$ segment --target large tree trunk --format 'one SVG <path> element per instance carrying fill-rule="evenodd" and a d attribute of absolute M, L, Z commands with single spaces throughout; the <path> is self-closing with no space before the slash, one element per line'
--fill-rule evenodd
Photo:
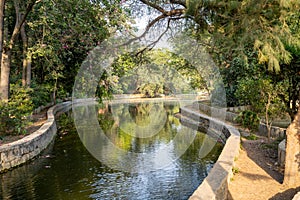
<path fill-rule="evenodd" d="M 9 87 L 10 83 L 9 79 L 10 75 L 10 71 L 11 53 L 11 49 L 6 49 L 8 50 L 3 50 L 2 54 L 1 65 L 1 73 L 0 86 L 0 90 L 1 100 L 7 101 L 9 97 Z"/>
<path fill-rule="evenodd" d="M 299 140 L 300 132 L 300 109 L 298 109 L 298 111 L 293 121 L 288 128 L 286 132 L 287 136 L 286 149 L 285 168 L 284 177 L 284 183 L 286 186 L 293 187 L 299 187 L 300 185 L 300 144 Z"/>

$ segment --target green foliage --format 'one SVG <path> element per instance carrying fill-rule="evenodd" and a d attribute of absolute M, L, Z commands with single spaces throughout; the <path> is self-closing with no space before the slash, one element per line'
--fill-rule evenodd
<path fill-rule="evenodd" d="M 234 175 L 239 173 L 240 172 L 239 168 L 235 167 L 234 168 L 233 166 L 232 171 Z"/>
<path fill-rule="evenodd" d="M 146 97 L 152 98 L 155 97 L 159 97 L 161 93 L 162 95 L 164 91 L 164 90 L 163 86 L 161 84 L 155 83 L 144 83 L 146 84 L 142 84 L 139 89 L 139 92 L 145 96 Z"/>
<path fill-rule="evenodd" d="M 21 87 L 18 85 L 11 85 L 11 97 L 9 101 L 10 102 L 1 102 L 0 100 L 0 135 L 5 135 L 9 134 L 13 135 L 24 134 L 26 133 L 25 127 L 29 122 L 28 117 L 31 113 L 33 109 L 33 104 L 30 95 L 32 92 L 32 90 L 28 88 Z"/>
<path fill-rule="evenodd" d="M 33 78 L 36 83 L 46 86 L 43 91 L 48 91 L 54 101 L 56 97 L 61 98 L 71 94 L 77 72 L 84 60 L 87 56 L 89 51 L 101 43 L 113 32 L 117 30 L 124 30 L 128 28 L 127 21 L 127 12 L 121 9 L 121 4 L 117 3 L 111 3 L 107 1 L 69 0 L 63 1 L 53 0 L 55 1 L 45 0 L 36 5 L 33 11 L 28 18 L 29 52 L 28 54 L 32 56 L 33 66 Z"/>
<path fill-rule="evenodd" d="M 260 119 L 256 113 L 252 111 L 248 110 L 245 110 L 240 113 L 235 120 L 237 122 L 243 125 L 243 127 L 247 128 L 251 130 L 257 130 L 259 125 Z"/>
<path fill-rule="evenodd" d="M 272 118 L 276 117 L 286 109 L 282 100 L 279 96 L 282 95 L 286 95 L 285 90 L 285 85 L 280 83 L 276 84 L 272 83 L 270 79 L 266 78 L 261 78 L 257 80 L 249 78 L 239 81 L 238 88 L 236 92 L 236 95 L 242 105 L 251 105 L 253 110 L 258 113 L 262 115 L 266 115 L 266 107 L 268 104 L 268 109 L 267 114 Z"/>
<path fill-rule="evenodd" d="M 38 108 L 40 106 L 45 105 L 50 102 L 51 102 L 50 94 L 52 86 L 48 84 L 43 84 L 37 85 L 36 83 L 32 83 L 32 87 L 33 93 L 32 91 L 31 97 L 34 107 L 34 108 Z"/>
<path fill-rule="evenodd" d="M 215 29 L 213 35 L 217 45 L 228 57 L 244 57 L 244 50 L 249 44 L 257 53 L 257 58 L 260 63 L 266 65 L 270 71 L 274 71 L 278 72 L 280 69 L 280 64 L 283 63 L 288 64 L 291 60 L 291 54 L 285 49 L 284 42 L 288 41 L 295 44 L 294 36 L 291 34 L 290 27 L 286 22 L 291 14 L 298 13 L 299 7 L 299 1 L 279 1 L 287 3 L 283 7 L 279 2 L 267 3 L 260 1 L 242 1 L 242 6 L 237 7 L 232 4 L 228 4 L 228 2 L 222 2 L 212 1 L 218 5 L 218 9 L 214 11 L 218 13 L 214 18 L 214 25 Z"/>
<path fill-rule="evenodd" d="M 255 134 L 251 133 L 249 134 L 251 135 L 244 137 L 248 140 L 257 140 L 258 138 Z"/>
<path fill-rule="evenodd" d="M 156 97 L 162 94 L 169 95 L 179 93 L 188 93 L 201 90 L 206 88 L 205 82 L 197 70 L 181 57 L 165 49 L 155 49 L 157 50 L 147 51 L 137 56 L 133 53 L 124 54 L 119 56 L 119 58 L 115 60 L 112 71 L 104 77 L 103 81 L 99 83 L 99 87 L 105 87 L 106 91 L 110 90 L 116 94 L 128 93 L 126 94 L 138 93 L 143 94 L 147 97 Z"/>
<path fill-rule="evenodd" d="M 270 139 L 271 135 L 270 131 L 270 127 L 274 119 L 275 119 L 287 110 L 283 101 L 279 96 L 284 96 L 286 93 L 285 88 L 287 87 L 283 84 L 276 84 L 272 83 L 270 79 L 261 77 L 259 80 L 251 79 L 252 78 L 242 80 L 240 81 L 236 94 L 242 104 L 248 104 L 252 106 L 253 111 L 257 113 L 260 117 L 264 117 L 265 122 L 268 130 L 268 139 Z"/>
<path fill-rule="evenodd" d="M 263 74 L 267 72 L 264 66 L 258 64 L 257 57 L 256 53 L 252 49 L 248 48 L 248 49 L 244 51 L 245 57 L 234 57 L 231 61 L 225 57 L 221 55 L 216 55 L 216 59 L 220 66 L 220 71 L 224 85 L 226 93 L 226 97 L 227 105 L 231 107 L 236 106 L 240 104 L 238 97 L 235 94 L 238 87 L 240 81 L 246 79 L 250 75 L 253 77 L 259 77 Z"/>

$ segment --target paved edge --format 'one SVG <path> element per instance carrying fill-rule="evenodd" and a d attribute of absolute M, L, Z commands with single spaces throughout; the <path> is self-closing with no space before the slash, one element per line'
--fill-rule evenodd
<path fill-rule="evenodd" d="M 0 174 L 10 169 L 18 166 L 32 159 L 41 153 L 45 149 L 47 148 L 54 138 L 56 134 L 57 130 L 55 119 L 55 113 L 65 111 L 71 107 L 72 103 L 71 101 L 67 101 L 69 102 L 64 102 L 56 105 L 47 110 L 47 120 L 38 130 L 31 134 L 21 139 L 11 143 L 5 144 L 0 146 Z"/>
<path fill-rule="evenodd" d="M 193 193 L 189 200 L 214 200 L 227 199 L 228 195 L 228 187 L 230 180 L 233 175 L 232 170 L 234 166 L 234 162 L 237 158 L 239 153 L 240 147 L 240 134 L 238 130 L 232 126 L 225 123 L 217 119 L 215 119 L 206 115 L 198 113 L 194 111 L 187 108 L 181 108 L 181 111 L 195 115 L 201 118 L 207 119 L 215 124 L 222 126 L 230 132 L 230 136 L 227 139 L 224 147 L 217 161 L 212 169 L 204 180 L 197 189 Z"/>

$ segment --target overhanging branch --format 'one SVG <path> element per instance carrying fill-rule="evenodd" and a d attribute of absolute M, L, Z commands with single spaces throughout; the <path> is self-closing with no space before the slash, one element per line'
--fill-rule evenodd
<path fill-rule="evenodd" d="M 172 19 L 170 17 L 168 20 L 167 26 L 164 32 L 160 34 L 160 36 L 154 41 L 149 44 L 135 55 L 138 55 L 142 53 L 146 50 L 148 50 L 146 49 L 150 50 L 160 41 L 162 37 L 166 34 L 170 27 L 170 23 Z"/>
<path fill-rule="evenodd" d="M 175 20 L 181 19 L 185 17 L 186 16 L 182 16 L 185 14 L 185 9 L 178 9 L 166 10 L 160 6 L 147 0 L 139 0 L 143 3 L 153 8 L 161 13 L 161 15 L 160 15 L 151 21 L 146 27 L 145 31 L 139 36 L 135 37 L 131 39 L 127 42 L 121 45 L 127 45 L 137 40 L 139 40 L 145 36 L 155 24 L 164 19 L 169 18 L 168 22 L 168 26 L 167 29 L 169 29 L 169 27 L 170 19 Z M 160 36 L 159 38 L 161 38 Z"/>

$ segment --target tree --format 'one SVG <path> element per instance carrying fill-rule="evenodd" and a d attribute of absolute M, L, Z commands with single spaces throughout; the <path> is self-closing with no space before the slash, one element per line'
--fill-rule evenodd
<path fill-rule="evenodd" d="M 299 153 L 300 155 L 300 144 L 299 140 L 300 130 L 300 109 L 298 109 L 298 111 L 293 121 L 289 126 L 287 129 L 286 133 L 287 137 L 286 146 L 285 169 L 284 174 L 284 180 L 283 184 L 284 184 L 289 187 L 298 187 L 300 184 L 300 172 L 299 168 L 300 162 L 299 158 L 300 158 Z"/>
<path fill-rule="evenodd" d="M 281 84 L 276 84 L 278 85 L 273 84 L 269 78 L 264 78 L 262 77 L 258 79 L 248 78 L 239 81 L 238 88 L 236 92 L 236 96 L 239 100 L 242 105 L 251 105 L 254 112 L 256 112 L 259 116 L 264 118 L 264 121 L 267 127 L 268 133 L 268 141 L 270 141 L 271 135 L 271 127 L 273 120 L 280 116 L 281 114 L 285 112 L 285 106 L 283 101 L 278 97 L 285 94 L 284 88 L 286 88 Z"/>
<path fill-rule="evenodd" d="M 69 96 L 66 94 L 71 94 L 77 72 L 88 53 L 92 49 L 103 42 L 109 35 L 118 30 L 122 31 L 126 29 L 127 24 L 126 20 L 127 16 L 126 12 L 120 9 L 120 3 L 112 4 L 109 2 L 81 0 L 75 0 L 57 1 L 42 1 L 31 14 L 28 24 L 30 31 L 28 31 L 29 37 L 29 54 L 32 55 L 32 61 L 35 66 L 33 73 L 36 74 L 33 81 L 51 90 L 53 101 L 57 95 Z"/>
<path fill-rule="evenodd" d="M 3 42 L 4 26 L 4 12 L 5 4 L 5 0 L 0 0 L 0 59 L 1 61 L 1 57 L 3 49 Z"/>
<path fill-rule="evenodd" d="M 15 44 L 17 37 L 20 32 L 21 28 L 23 25 L 29 13 L 33 8 L 36 2 L 36 0 L 32 0 L 28 2 L 27 1 L 25 13 L 20 17 L 20 12 L 19 14 L 20 9 L 19 0 L 14 0 L 14 5 L 16 12 L 16 19 L 15 26 L 11 35 L 10 39 L 4 43 L 2 51 L 1 63 L 1 67 L 0 88 L 0 99 L 5 100 L 3 101 L 8 101 L 9 95 L 10 75 L 11 62 L 12 50 Z"/>
<path fill-rule="evenodd" d="M 92 1 L 86 0 L 71 0 L 63 1 L 59 0 L 27 1 L 13 0 L 15 1 L 6 1 L 0 1 L 0 6 L 5 12 L 5 17 L 0 14 L 0 26 L 4 27 L 0 33 L 1 38 L 5 36 L 4 41 L 2 65 L 1 80 L 0 88 L 2 95 L 0 98 L 0 119 L 9 123 L 3 127 L 1 123 L 1 130 L 14 130 L 9 127 L 21 127 L 20 124 L 24 123 L 24 116 L 29 115 L 32 110 L 40 105 L 44 105 L 51 100 L 55 102 L 57 97 L 62 98 L 69 96 L 72 91 L 73 83 L 78 69 L 90 50 L 98 45 L 111 34 L 117 31 L 123 31 L 128 28 L 127 21 L 127 12 L 121 8 L 121 2 L 115 1 L 116 2 L 96 0 Z M 15 109 L 15 105 L 20 105 L 16 108 Z"/>
<path fill-rule="evenodd" d="M 137 55 L 132 52 L 119 56 L 119 57 L 112 66 L 112 70 L 107 78 L 106 84 L 101 84 L 106 86 L 111 85 L 114 93 L 140 93 L 147 97 L 157 97 L 163 94 L 168 95 L 182 93 L 190 93 L 194 91 L 199 91 L 207 88 L 203 77 L 199 77 L 199 73 L 195 67 L 188 63 L 188 61 L 176 54 L 164 49 L 154 49 L 151 51 L 146 51 L 141 54 Z"/>

